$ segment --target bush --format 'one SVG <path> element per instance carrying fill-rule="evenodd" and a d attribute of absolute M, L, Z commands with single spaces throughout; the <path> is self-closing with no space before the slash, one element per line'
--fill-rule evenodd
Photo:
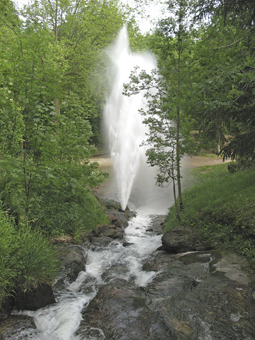
<path fill-rule="evenodd" d="M 19 162 L 13 158 L 9 162 L 2 162 L 3 167 L 0 179 L 0 186 L 1 198 L 4 204 L 5 210 L 9 211 L 11 215 L 15 217 L 16 224 L 19 225 L 24 220 L 29 221 L 32 228 L 40 228 L 47 236 L 58 236 L 64 234 L 76 236 L 80 233 L 85 233 L 101 224 L 109 222 L 103 208 L 92 194 L 89 188 L 96 186 L 102 182 L 108 174 L 98 169 L 98 164 L 81 164 L 65 162 L 56 162 L 54 166 L 39 165 L 31 169 L 31 180 L 29 190 L 27 184 L 24 180 L 24 172 Z"/>
<path fill-rule="evenodd" d="M 25 291 L 35 287 L 42 282 L 50 284 L 52 283 L 59 268 L 56 258 L 56 254 L 49 241 L 38 231 L 33 230 L 33 232 L 29 226 L 24 226 L 21 229 L 17 230 L 13 221 L 1 210 L 0 211 L 0 287 L 0 307 L 4 300 L 18 289 L 24 290 Z"/>
<path fill-rule="evenodd" d="M 13 225 L 0 209 L 0 274 L 1 272 L 0 279 L 0 305 L 5 298 L 8 297 L 15 284 L 15 280 L 18 274 L 15 268 L 17 264 L 16 261 L 15 253 L 18 248 L 18 238 L 15 229 Z"/>
<path fill-rule="evenodd" d="M 40 204 L 32 206 L 29 215 L 29 219 L 33 221 L 33 225 L 40 228 L 44 233 L 50 236 L 70 235 L 78 237 L 81 234 L 85 234 L 91 230 L 95 229 L 100 224 L 104 224 L 108 223 L 108 219 L 103 208 L 89 190 L 78 185 L 74 190 L 71 185 L 67 185 L 60 190 L 51 186 L 45 187 L 40 197 Z"/>

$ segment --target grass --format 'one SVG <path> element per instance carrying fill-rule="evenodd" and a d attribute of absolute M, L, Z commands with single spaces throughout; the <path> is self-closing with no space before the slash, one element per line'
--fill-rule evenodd
<path fill-rule="evenodd" d="M 175 228 L 181 225 L 185 227 L 191 227 L 196 229 L 198 236 L 202 239 L 209 239 L 221 249 L 233 250 L 237 253 L 245 256 L 254 268 L 255 266 L 255 168 L 236 172 L 232 174 L 228 172 L 228 164 L 222 164 L 220 165 L 208 166 L 190 170 L 184 180 L 184 185 L 186 188 L 183 193 L 184 208 L 181 212 L 181 223 L 176 217 L 174 207 L 171 208 L 167 218 L 165 231 Z"/>
<path fill-rule="evenodd" d="M 37 286 L 39 283 L 52 283 L 55 277 L 57 272 L 60 268 L 56 259 L 56 254 L 50 242 L 44 237 L 40 231 L 32 230 L 28 225 L 24 225 L 21 229 L 17 229 L 13 221 L 0 209 L 0 295 L 0 309 L 2 303 L 10 296 L 14 294 L 18 290 L 26 291 Z"/>

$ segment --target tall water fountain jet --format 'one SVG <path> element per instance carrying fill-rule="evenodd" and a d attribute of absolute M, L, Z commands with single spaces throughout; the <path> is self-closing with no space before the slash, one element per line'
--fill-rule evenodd
<path fill-rule="evenodd" d="M 141 142 L 145 139 L 146 130 L 146 126 L 142 123 L 143 119 L 139 111 L 145 104 L 145 100 L 142 93 L 129 97 L 123 95 L 123 84 L 130 81 L 129 77 L 131 72 L 135 66 L 139 66 L 142 70 L 149 72 L 156 66 L 155 58 L 150 54 L 143 54 L 131 53 L 129 49 L 129 42 L 126 28 L 123 28 L 120 32 L 115 44 L 109 49 L 108 54 L 111 59 L 115 73 L 113 81 L 113 85 L 111 93 L 106 103 L 104 113 L 104 119 L 106 127 L 109 133 L 109 146 L 114 166 L 114 170 L 117 182 L 118 198 L 123 209 L 127 206 L 131 194 L 134 187 L 134 183 L 138 181 L 143 187 L 139 188 L 139 183 L 136 183 L 136 192 L 144 191 L 145 187 L 148 189 L 148 184 L 143 181 L 147 177 L 148 167 L 146 163 L 145 148 L 140 146 Z M 154 186 L 155 180 L 153 175 L 149 182 Z M 141 173 L 143 180 L 136 180 Z"/>

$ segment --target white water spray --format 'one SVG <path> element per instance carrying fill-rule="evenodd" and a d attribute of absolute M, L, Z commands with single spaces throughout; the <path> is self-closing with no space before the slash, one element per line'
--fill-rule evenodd
<path fill-rule="evenodd" d="M 134 184 L 136 178 L 139 172 L 143 168 L 143 177 L 146 176 L 145 172 L 148 167 L 146 163 L 145 148 L 140 146 L 141 142 L 145 140 L 146 126 L 142 123 L 143 119 L 139 111 L 145 104 L 145 100 L 142 93 L 128 97 L 123 95 L 123 84 L 130 81 L 129 77 L 131 72 L 135 66 L 139 66 L 142 71 L 150 72 L 155 66 L 155 58 L 150 54 L 134 54 L 130 52 L 127 32 L 124 27 L 120 33 L 116 42 L 108 52 L 113 64 L 115 72 L 115 78 L 113 82 L 113 88 L 105 106 L 104 118 L 106 127 L 109 132 L 109 140 L 111 155 L 114 166 L 114 171 L 116 176 L 118 192 L 118 198 L 123 209 L 127 206 Z M 143 183 L 144 189 L 147 185 Z M 152 177 L 152 182 L 156 181 Z"/>

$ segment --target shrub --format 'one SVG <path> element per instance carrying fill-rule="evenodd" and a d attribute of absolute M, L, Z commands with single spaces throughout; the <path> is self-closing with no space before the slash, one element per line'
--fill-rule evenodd
<path fill-rule="evenodd" d="M 56 162 L 54 166 L 39 165 L 31 170 L 31 180 L 29 188 L 25 185 L 24 176 L 20 163 L 13 159 L 8 162 L 2 162 L 3 167 L 0 179 L 0 186 L 1 198 L 4 203 L 5 208 L 15 219 L 18 226 L 24 220 L 29 221 L 32 228 L 40 228 L 43 232 L 49 236 L 58 236 L 62 234 L 69 234 L 75 236 L 81 233 L 85 233 L 90 230 L 96 228 L 98 224 L 107 223 L 108 220 L 103 209 L 97 200 L 92 194 L 90 188 L 99 185 L 106 177 L 108 174 L 98 169 L 98 164 L 81 164 L 65 162 Z"/>
<path fill-rule="evenodd" d="M 0 306 L 5 299 L 18 289 L 27 290 L 36 287 L 40 282 L 48 283 L 52 283 L 59 268 L 56 258 L 56 254 L 49 241 L 38 231 L 33 230 L 27 225 L 17 230 L 13 221 L 0 209 L 0 295 Z"/>
<path fill-rule="evenodd" d="M 10 220 L 6 217 L 4 213 L 0 209 L 0 274 L 1 272 L 0 279 L 0 305 L 3 300 L 10 295 L 10 293 L 14 286 L 16 278 L 18 274 L 15 268 L 17 264 L 16 261 L 15 253 L 18 248 L 18 238 L 14 227 Z"/>

